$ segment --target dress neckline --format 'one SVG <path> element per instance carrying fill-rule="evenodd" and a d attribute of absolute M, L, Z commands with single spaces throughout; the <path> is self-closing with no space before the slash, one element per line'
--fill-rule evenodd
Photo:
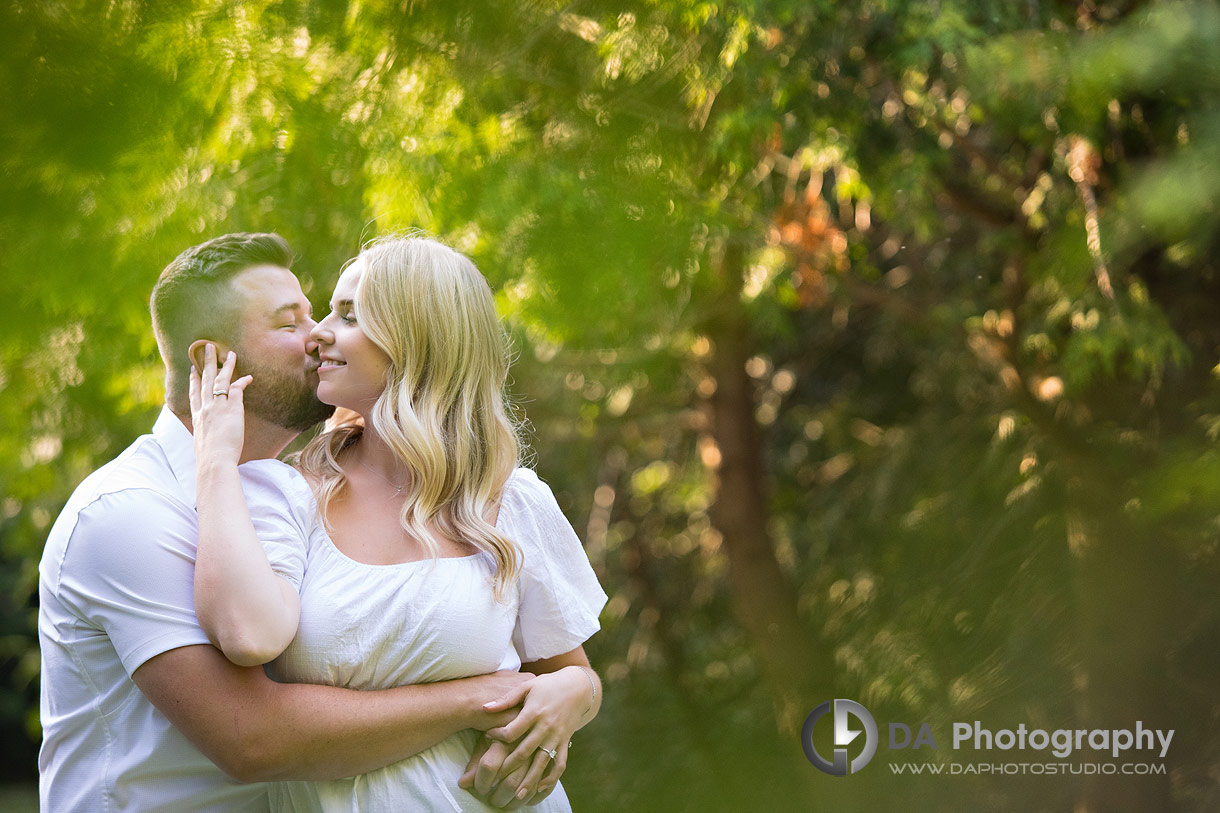
<path fill-rule="evenodd" d="M 319 530 L 330 550 L 343 560 L 358 567 L 374 569 L 405 569 L 415 565 L 436 563 L 447 561 L 469 561 L 491 556 L 485 551 L 477 551 L 471 554 L 460 556 L 447 556 L 429 557 L 421 559 L 381 564 L 360 561 L 346 553 L 336 544 L 320 518 L 316 496 L 307 481 L 307 490 L 310 496 L 314 516 Z M 501 493 L 496 519 L 492 526 L 498 530 L 502 530 L 502 524 L 505 518 L 507 497 L 512 479 L 511 475 Z M 305 480 L 304 476 L 294 466 L 294 471 Z"/>
<path fill-rule="evenodd" d="M 459 562 L 480 559 L 485 555 L 484 550 L 462 556 L 442 556 L 382 564 L 365 562 L 355 559 L 340 549 L 323 526 L 321 532 L 329 549 L 342 559 L 351 564 L 362 568 L 381 569 L 406 569 L 416 565 L 429 564 L 452 561 Z"/>

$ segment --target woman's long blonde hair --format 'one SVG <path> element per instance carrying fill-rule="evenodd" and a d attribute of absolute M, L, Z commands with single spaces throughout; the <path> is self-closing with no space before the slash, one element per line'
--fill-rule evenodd
<path fill-rule="evenodd" d="M 435 240 L 413 235 L 384 238 L 369 245 L 358 255 L 364 265 L 353 305 L 360 328 L 390 359 L 386 384 L 370 415 L 374 430 L 407 466 L 408 480 L 399 523 L 435 558 L 439 553 L 433 531 L 491 554 L 496 566 L 492 590 L 499 601 L 520 572 L 521 554 L 518 545 L 485 519 L 520 457 L 517 429 L 506 408 L 505 388 L 509 363 L 508 339 L 495 311 L 493 294 L 483 276 L 468 258 Z M 301 452 L 300 466 L 314 482 L 318 505 L 324 522 L 329 503 L 343 490 L 347 479 L 339 463 L 343 450 L 358 439 L 364 428 L 357 419 L 316 436 Z"/>

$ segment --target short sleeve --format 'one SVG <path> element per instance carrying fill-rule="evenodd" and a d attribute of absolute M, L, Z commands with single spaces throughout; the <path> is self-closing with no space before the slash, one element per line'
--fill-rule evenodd
<path fill-rule="evenodd" d="M 290 466 L 279 461 L 268 459 L 248 462 L 239 467 L 243 489 L 256 534 L 263 546 L 273 571 L 287 580 L 299 591 L 304 572 L 309 539 L 312 531 L 316 511 L 312 491 L 302 475 Z"/>
<path fill-rule="evenodd" d="M 58 593 L 65 605 L 90 625 L 105 632 L 129 675 L 155 655 L 183 646 L 209 643 L 194 614 L 193 580 L 197 538 L 197 522 L 194 508 L 148 489 L 129 489 L 102 495 L 80 511 L 67 546 L 60 571 Z"/>
<path fill-rule="evenodd" d="M 525 662 L 549 658 L 575 649 L 600 629 L 598 618 L 607 599 L 576 533 L 560 509 L 550 488 L 529 469 L 520 468 L 514 471 L 505 490 L 502 512 L 508 512 L 509 528 L 505 529 L 521 547 L 524 559 L 519 582 L 520 604 L 513 642 Z"/>

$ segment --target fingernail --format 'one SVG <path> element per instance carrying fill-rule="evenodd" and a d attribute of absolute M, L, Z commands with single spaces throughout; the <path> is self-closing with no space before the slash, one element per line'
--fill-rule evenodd
<path fill-rule="evenodd" d="M 481 706 L 485 709 L 492 707 L 495 703 L 495 701 L 489 701 L 485 703 Z"/>
<path fill-rule="evenodd" d="M 526 797 L 527 793 L 527 788 L 523 787 L 518 790 L 516 795 L 518 799 L 522 799 L 522 800 Z"/>
<path fill-rule="evenodd" d="M 230 360 L 234 358 L 235 357 L 235 353 L 233 351 L 229 351 L 226 356 L 226 360 Z"/>

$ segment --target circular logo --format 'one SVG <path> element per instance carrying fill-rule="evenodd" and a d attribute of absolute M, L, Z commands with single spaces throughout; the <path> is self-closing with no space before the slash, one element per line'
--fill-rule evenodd
<path fill-rule="evenodd" d="M 806 719 L 802 729 L 802 744 L 806 757 L 818 769 L 830 775 L 841 776 L 858 772 L 870 762 L 877 750 L 878 734 L 876 723 L 870 712 L 862 704 L 844 698 L 824 702 L 813 709 Z M 833 761 L 828 761 L 819 754 L 813 743 L 814 728 L 818 721 L 828 713 L 833 713 L 834 739 Z M 864 749 L 849 763 L 847 746 L 861 733 L 865 734 Z M 855 717 L 863 726 L 863 730 L 850 728 L 849 715 Z"/>

